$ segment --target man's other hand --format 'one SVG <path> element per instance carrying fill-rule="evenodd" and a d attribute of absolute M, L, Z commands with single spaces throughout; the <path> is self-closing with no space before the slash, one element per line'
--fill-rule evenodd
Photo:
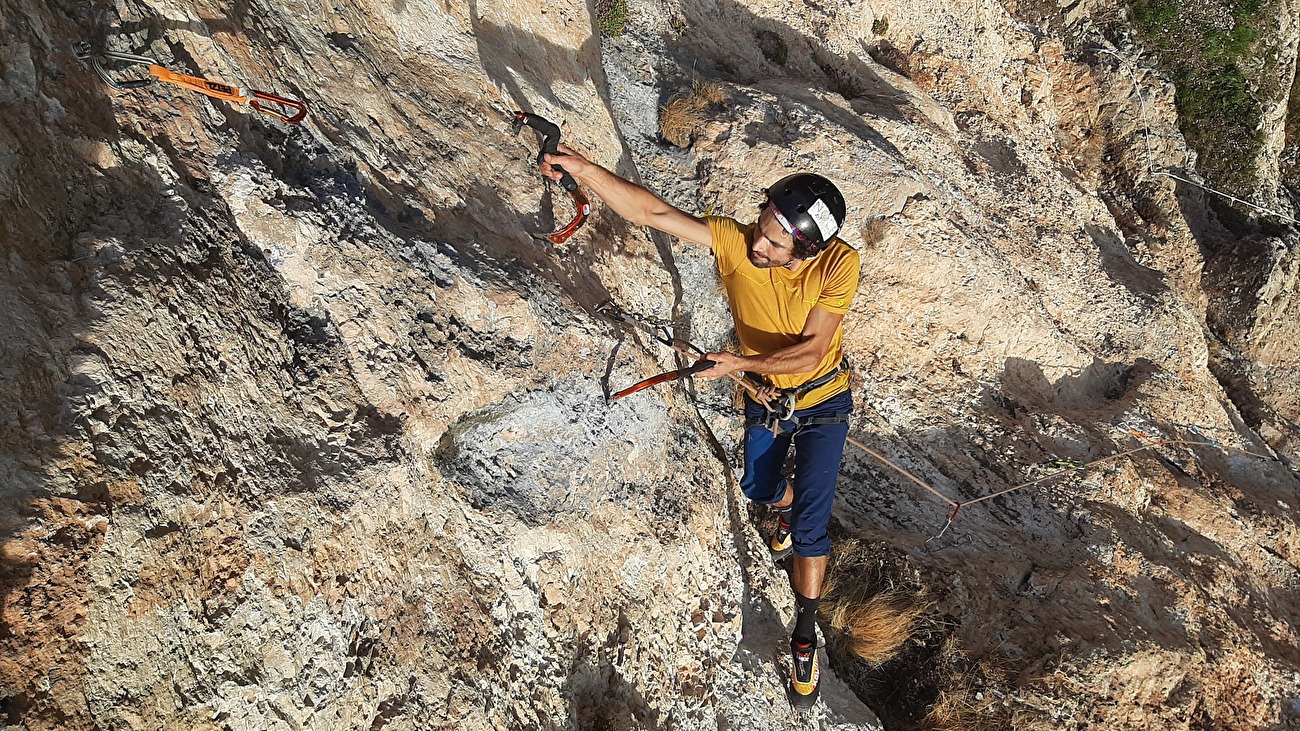
<path fill-rule="evenodd" d="M 708 353 L 704 357 L 715 362 L 713 367 L 696 374 L 696 377 L 711 380 L 727 376 L 732 373 L 743 370 L 745 362 L 743 357 L 725 351 Z"/>

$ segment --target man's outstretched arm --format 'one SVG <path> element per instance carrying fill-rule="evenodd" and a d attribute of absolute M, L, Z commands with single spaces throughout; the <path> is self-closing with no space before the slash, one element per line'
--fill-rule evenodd
<path fill-rule="evenodd" d="M 651 227 L 683 240 L 712 247 L 712 236 L 706 220 L 688 214 L 667 203 L 643 187 L 626 180 L 580 155 L 564 144 L 559 144 L 560 154 L 547 154 L 541 167 L 543 174 L 558 182 L 562 174 L 553 170 L 553 165 L 561 166 L 582 185 L 602 199 L 613 211 L 633 224 Z"/>

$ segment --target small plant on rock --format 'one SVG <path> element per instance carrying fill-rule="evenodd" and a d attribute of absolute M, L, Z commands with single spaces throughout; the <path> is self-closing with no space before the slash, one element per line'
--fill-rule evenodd
<path fill-rule="evenodd" d="M 626 31 L 628 16 L 626 0 L 598 0 L 595 8 L 597 23 L 601 35 L 608 37 L 615 37 L 623 35 Z"/>
<path fill-rule="evenodd" d="M 726 97 L 719 85 L 703 82 L 697 82 L 691 92 L 676 95 L 660 107 L 659 126 L 661 134 L 666 141 L 678 147 L 689 147 L 693 142 L 696 135 L 708 120 L 708 112 L 711 107 L 722 103 Z"/>
<path fill-rule="evenodd" d="M 873 216 L 859 229 L 863 250 L 872 250 L 878 247 L 890 233 L 891 225 L 887 219 L 881 216 Z"/>

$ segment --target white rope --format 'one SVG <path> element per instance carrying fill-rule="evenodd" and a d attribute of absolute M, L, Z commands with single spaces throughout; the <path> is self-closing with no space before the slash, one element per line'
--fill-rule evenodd
<path fill-rule="evenodd" d="M 1156 170 L 1153 163 L 1153 156 L 1150 139 L 1151 130 L 1146 111 L 1145 100 L 1141 91 L 1141 87 L 1129 61 L 1118 53 L 1099 46 L 1096 50 L 1113 56 L 1120 60 L 1131 77 L 1139 102 L 1139 110 L 1142 117 L 1143 135 L 1146 151 L 1146 172 L 1152 176 L 1165 177 L 1188 184 L 1208 192 L 1296 225 L 1300 225 L 1300 220 L 1274 210 L 1258 205 L 1184 177 Z"/>
<path fill-rule="evenodd" d="M 1294 224 L 1300 225 L 1300 220 L 1288 216 L 1220 191 L 1208 187 L 1183 177 L 1166 172 L 1148 170 L 1152 175 L 1166 177 L 1189 184 L 1233 201 Z"/>
<path fill-rule="evenodd" d="M 1131 64 L 1123 57 L 1117 53 L 1108 49 L 1099 47 L 1097 50 L 1111 55 L 1119 59 L 1124 68 L 1129 74 L 1139 101 L 1139 110 L 1142 121 L 1144 134 L 1143 135 L 1146 151 L 1146 169 L 1149 173 L 1154 169 L 1153 162 L 1154 158 L 1150 140 L 1151 130 L 1146 112 L 1145 104 L 1140 85 Z"/>

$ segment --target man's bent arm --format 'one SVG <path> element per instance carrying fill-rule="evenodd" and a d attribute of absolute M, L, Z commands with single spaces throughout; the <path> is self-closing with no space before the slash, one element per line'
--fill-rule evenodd
<path fill-rule="evenodd" d="M 553 165 L 561 166 L 579 182 L 602 199 L 614 212 L 636 225 L 649 226 L 684 240 L 712 247 L 712 235 L 706 220 L 688 214 L 667 203 L 642 186 L 633 183 L 588 160 L 561 143 L 559 147 L 561 154 L 545 156 L 546 163 L 542 167 L 543 172 L 554 179 L 558 179 L 559 173 L 553 173 Z"/>
<path fill-rule="evenodd" d="M 717 378 L 738 370 L 768 375 L 779 375 L 811 373 L 822 362 L 830 348 L 835 333 L 845 314 L 834 313 L 819 307 L 814 307 L 810 313 L 798 342 L 769 354 L 742 356 L 727 352 L 711 353 L 705 356 L 718 364 L 697 376 L 708 379 Z"/>

